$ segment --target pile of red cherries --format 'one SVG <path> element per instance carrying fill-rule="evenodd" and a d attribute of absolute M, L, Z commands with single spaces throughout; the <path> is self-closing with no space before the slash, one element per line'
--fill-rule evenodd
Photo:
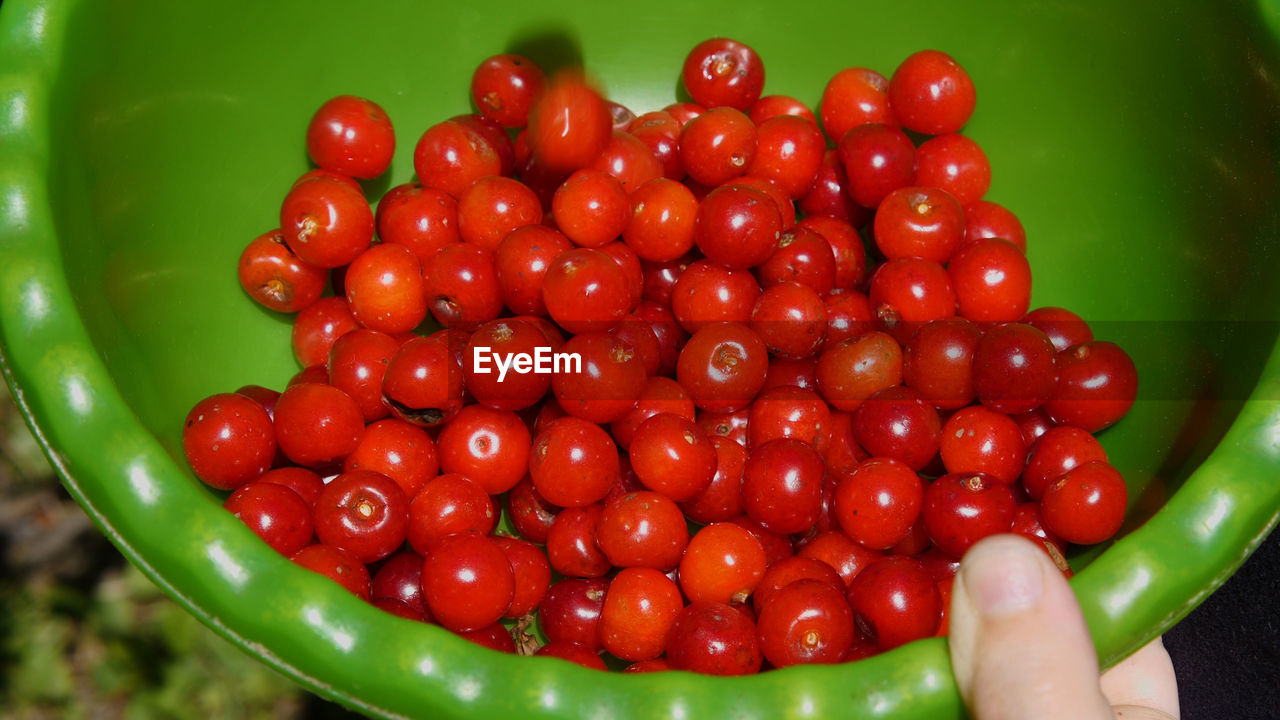
<path fill-rule="evenodd" d="M 528 58 L 498 54 L 477 67 L 470 86 L 476 110 L 426 128 L 413 152 L 416 181 L 393 187 L 371 206 L 360 182 L 386 173 L 397 143 L 390 118 L 371 100 L 342 95 L 323 104 L 309 123 L 305 145 L 314 164 L 283 196 L 278 226 L 246 246 L 237 273 L 247 296 L 273 311 L 295 314 L 291 346 L 302 368 L 282 392 L 252 385 L 201 400 L 186 418 L 182 445 L 196 477 L 228 494 L 224 506 L 278 552 L 392 614 L 442 627 L 494 650 L 556 656 L 588 667 L 740 674 L 797 664 L 846 662 L 944 632 L 952 579 L 964 551 L 984 536 L 1014 532 L 1034 540 L 1064 569 L 1068 545 L 1105 542 L 1122 528 L 1128 499 L 1125 483 L 1094 436 L 1130 410 L 1138 379 L 1130 357 L 1065 308 L 1031 308 L 1025 230 L 1011 211 L 984 198 L 992 176 L 980 145 L 960 133 L 975 108 L 974 83 L 953 57 L 931 49 L 908 56 L 889 78 L 867 68 L 842 69 L 825 86 L 818 116 L 794 97 L 762 94 L 766 71 L 755 50 L 731 39 L 710 39 L 693 48 L 682 67 L 683 86 L 691 100 L 639 115 L 604 98 L 580 70 L 547 74 Z"/>

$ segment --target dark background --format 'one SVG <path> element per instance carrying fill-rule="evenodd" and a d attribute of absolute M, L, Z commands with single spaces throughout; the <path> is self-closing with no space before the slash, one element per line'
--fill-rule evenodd
<path fill-rule="evenodd" d="M 213 633 L 162 594 L 105 540 L 57 481 L 0 382 L 0 716 L 19 718 L 188 718 L 203 720 L 242 718 L 347 718 L 356 716 L 306 693 Z M 1274 533 L 1229 582 L 1164 637 L 1177 671 L 1183 718 L 1280 718 L 1280 620 L 1275 616 L 1280 594 L 1280 535 Z"/>

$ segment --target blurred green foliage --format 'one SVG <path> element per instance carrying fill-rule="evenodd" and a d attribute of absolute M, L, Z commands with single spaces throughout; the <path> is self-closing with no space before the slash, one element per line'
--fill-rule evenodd
<path fill-rule="evenodd" d="M 9 397 L 7 388 L 0 382 L 0 717 L 23 719 L 96 719 L 153 720 L 280 719 L 349 716 L 345 711 L 312 696 L 211 631 L 157 589 L 139 570 L 124 561 L 62 489 Z"/>

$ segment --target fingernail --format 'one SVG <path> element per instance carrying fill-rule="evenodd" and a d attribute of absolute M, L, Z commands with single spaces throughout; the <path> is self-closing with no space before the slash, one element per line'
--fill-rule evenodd
<path fill-rule="evenodd" d="M 964 568 L 964 580 L 965 588 L 979 613 L 988 618 L 996 618 L 1028 610 L 1036 606 L 1043 595 L 1043 571 L 1039 559 L 1032 553 L 1039 552 L 1029 545 L 1025 548 L 1012 544 L 995 548 L 971 558 L 972 562 Z"/>

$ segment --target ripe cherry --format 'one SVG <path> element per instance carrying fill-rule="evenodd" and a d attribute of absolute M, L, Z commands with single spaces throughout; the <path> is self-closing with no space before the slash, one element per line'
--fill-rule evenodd
<path fill-rule="evenodd" d="M 760 611 L 757 625 L 762 653 L 776 668 L 799 664 L 840 662 L 853 640 L 855 632 L 853 614 L 843 588 L 838 589 L 823 581 L 814 579 L 800 579 L 776 592 Z"/>
<path fill-rule="evenodd" d="M 974 86 L 967 72 L 950 56 L 937 50 L 923 50 L 912 55 L 902 62 L 890 78 L 888 96 L 893 111 L 904 127 L 920 133 L 936 135 L 957 132 L 968 122 L 976 102 Z"/>
<path fill-rule="evenodd" d="M 310 121 L 306 136 L 307 151 L 312 160 L 324 170 L 363 179 L 375 178 L 387 170 L 394 153 L 395 139 L 392 123 L 383 109 L 373 101 L 353 96 L 343 95 L 328 100 L 320 107 Z"/>
<path fill-rule="evenodd" d="M 1068 542 L 1080 544 L 1095 544 L 1113 537 L 1123 525 L 1128 499 L 1127 489 L 1123 477 L 1113 466 L 1103 462 L 1091 461 L 1071 469 L 1047 487 L 1041 500 L 1041 509 L 1046 529 Z"/>
<path fill-rule="evenodd" d="M 917 520 L 923 502 L 924 488 L 919 476 L 908 466 L 892 458 L 876 457 L 859 464 L 853 472 L 837 479 L 834 503 L 835 514 L 841 528 L 852 539 L 870 549 L 888 550 L 905 537 Z"/>
<path fill-rule="evenodd" d="M 424 598 L 433 617 L 444 627 L 455 632 L 473 631 L 491 625 L 505 615 L 514 597 L 515 582 L 511 564 L 502 549 L 490 538 L 478 533 L 469 532 L 456 534 L 443 539 L 425 559 L 422 577 Z"/>
<path fill-rule="evenodd" d="M 797 533 L 808 529 L 817 520 L 821 507 L 823 478 L 825 467 L 822 457 L 811 445 L 793 438 L 779 438 L 751 450 L 744 471 L 743 489 L 744 503 L 747 515 L 767 529 L 778 533 Z"/>
<path fill-rule="evenodd" d="M 765 71 L 763 63 L 758 54 L 749 46 L 729 38 L 713 38 L 701 42 L 691 50 L 685 59 L 681 75 L 683 86 L 695 102 L 707 108 L 728 107 L 746 112 L 760 96 L 765 82 Z"/>
<path fill-rule="evenodd" d="M 277 402 L 274 417 L 275 434 L 281 451 L 295 463 L 310 467 L 320 467 L 340 460 L 354 450 L 364 429 L 364 421 L 358 405 L 346 394 L 334 387 L 315 383 L 302 383 L 286 389 Z"/>
<path fill-rule="evenodd" d="M 255 301 L 272 310 L 289 313 L 297 312 L 314 303 L 323 292 L 327 277 L 324 269 L 304 262 L 290 249 L 283 234 L 278 230 L 272 230 L 251 241 L 240 256 L 237 272 L 241 286 Z"/>
<path fill-rule="evenodd" d="M 1138 387 L 1137 370 L 1131 358 L 1119 345 L 1105 341 L 1090 341 L 1058 353 L 1056 361 L 1059 381 L 1043 408 L 1055 423 L 1075 426 L 1090 432 L 1097 432 L 1115 423 L 1127 413 L 1135 401 Z"/>
<path fill-rule="evenodd" d="M 1008 532 L 1012 525 L 1016 502 L 1009 486 L 981 473 L 946 474 L 929 485 L 925 492 L 922 518 L 930 538 L 938 549 L 958 559 L 977 541 L 990 535 Z"/>
<path fill-rule="evenodd" d="M 535 99 L 528 118 L 528 140 L 534 162 L 550 171 L 567 174 L 591 164 L 603 150 L 611 138 L 613 122 L 606 103 L 577 71 L 563 71 L 551 77 L 541 95 Z"/>
<path fill-rule="evenodd" d="M 296 492 L 282 485 L 259 481 L 243 485 L 229 496 L 222 506 L 239 519 L 265 542 L 282 555 L 291 556 L 311 543 L 313 531 L 311 508 Z"/>
<path fill-rule="evenodd" d="M 694 603 L 681 610 L 670 630 L 667 645 L 667 659 L 673 669 L 716 675 L 735 675 L 754 674 L 760 670 L 763 660 L 754 623 L 738 610 L 723 603 Z"/>
<path fill-rule="evenodd" d="M 258 478 L 271 467 L 276 453 L 277 440 L 272 418 L 260 404 L 244 395 L 225 393 L 210 396 L 197 403 L 188 414 L 183 427 L 183 447 L 185 456 L 196 476 L 212 487 L 224 490 L 232 490 Z"/>
<path fill-rule="evenodd" d="M 642 567 L 630 567 L 620 570 L 609 585 L 600 617 L 599 631 L 601 644 L 606 651 L 621 659 L 634 662 L 657 659 L 666 649 L 669 632 L 684 604 L 679 588 L 673 581 L 660 571 Z"/>
<path fill-rule="evenodd" d="M 529 464 L 530 477 L 538 494 L 554 505 L 565 507 L 582 506 L 597 502 L 605 497 L 618 474 L 618 458 L 615 444 L 608 434 L 595 423 L 573 417 L 564 417 L 554 421 L 534 437 Z"/>
<path fill-rule="evenodd" d="M 852 581 L 848 596 L 860 631 L 873 640 L 881 650 L 888 650 L 914 640 L 934 635 L 941 620 L 943 604 L 934 579 L 916 559 L 900 556 L 891 556 L 879 560 L 865 569 Z"/>
<path fill-rule="evenodd" d="M 472 100 L 481 113 L 507 128 L 522 127 L 527 124 L 530 108 L 545 84 L 545 73 L 537 64 L 528 58 L 514 54 L 499 54 L 486 59 L 474 70 L 470 88 Z"/>
<path fill-rule="evenodd" d="M 362 470 L 378 472 L 389 477 L 399 484 L 405 495 L 411 498 L 429 481 L 437 475 L 439 468 L 439 456 L 434 442 L 424 430 L 407 422 L 392 417 L 369 424 L 365 429 L 355 448 L 343 461 L 343 472 Z"/>

